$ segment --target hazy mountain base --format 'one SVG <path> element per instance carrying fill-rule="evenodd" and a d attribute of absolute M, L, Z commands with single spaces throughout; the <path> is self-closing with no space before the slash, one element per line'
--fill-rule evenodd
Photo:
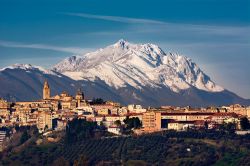
<path fill-rule="evenodd" d="M 82 88 L 87 98 L 90 99 L 100 97 L 106 100 L 111 100 L 119 102 L 125 105 L 127 104 L 134 103 L 141 104 L 145 106 L 155 106 L 168 105 L 185 106 L 189 105 L 194 106 L 226 105 L 237 103 L 245 105 L 250 105 L 250 100 L 243 99 L 233 93 L 226 90 L 219 92 L 209 92 L 197 89 L 198 88 L 190 88 L 176 93 L 164 86 L 158 85 L 160 88 L 156 88 L 145 86 L 139 90 L 129 85 L 122 88 L 117 89 L 108 85 L 103 81 L 97 78 L 94 82 L 85 80 L 81 81 L 77 81 L 73 80 L 68 77 L 56 72 L 54 73 L 57 75 L 50 74 L 46 74 L 37 69 L 28 70 L 16 69 L 7 69 L 0 72 L 0 96 L 11 101 L 34 101 L 42 98 L 42 89 L 44 80 L 48 79 L 52 91 L 52 95 L 60 94 L 62 91 L 66 91 L 74 96 L 78 88 Z"/>
<path fill-rule="evenodd" d="M 250 105 L 250 100 L 246 100 L 239 97 L 233 93 L 226 90 L 219 92 L 215 92 L 211 93 L 211 92 L 204 91 L 194 88 L 192 88 L 176 93 L 167 88 L 163 86 L 159 88 L 144 87 L 140 90 L 128 85 L 126 87 L 117 89 L 109 86 L 102 81 L 97 79 L 95 82 L 87 81 L 81 81 L 81 83 L 87 96 L 93 97 L 98 96 L 103 98 L 106 100 L 112 100 L 117 101 L 123 104 L 137 103 L 146 106 L 156 106 L 166 105 L 185 106 L 189 105 L 194 106 L 207 106 L 216 105 L 214 106 L 223 105 L 227 105 L 235 103 L 239 103 L 245 105 Z"/>
<path fill-rule="evenodd" d="M 201 131 L 180 132 L 168 131 L 169 132 L 157 133 L 134 137 L 128 137 L 87 139 L 70 144 L 66 144 L 62 141 L 58 143 L 47 143 L 40 145 L 36 145 L 32 142 L 27 146 L 18 152 L 5 152 L 1 159 L 1 165 L 78 165 L 84 164 L 87 165 L 174 165 L 195 165 L 199 166 L 212 165 L 250 165 L 250 135 L 244 136 L 239 136 L 232 134 L 223 132 Z"/>
<path fill-rule="evenodd" d="M 37 100 L 42 98 L 42 92 L 43 84 L 46 79 L 48 79 L 49 83 L 52 93 L 52 95 L 60 94 L 62 91 L 66 91 L 70 93 L 76 92 L 77 88 L 75 85 L 76 81 L 73 80 L 59 73 L 55 73 L 58 75 L 46 74 L 45 74 L 41 71 L 37 69 L 28 70 L 18 69 L 7 69 L 5 70 L 0 72 L 0 86 L 1 88 L 0 92 L 0 96 L 3 97 L 8 100 L 13 101 L 13 100 L 20 101 L 32 101 Z"/>

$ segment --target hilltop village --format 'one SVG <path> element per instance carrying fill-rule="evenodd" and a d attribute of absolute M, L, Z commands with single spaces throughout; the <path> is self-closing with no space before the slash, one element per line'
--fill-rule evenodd
<path fill-rule="evenodd" d="M 162 106 L 159 108 L 144 108 L 140 105 L 136 105 L 132 104 L 127 106 L 122 106 L 118 103 L 110 101 L 102 102 L 87 101 L 82 91 L 79 89 L 74 97 L 65 92 L 55 96 L 51 96 L 50 87 L 48 81 L 45 81 L 43 89 L 43 99 L 36 101 L 17 102 L 13 103 L 0 99 L 0 127 L 27 126 L 37 126 L 40 133 L 42 133 L 54 130 L 65 130 L 67 123 L 75 119 L 85 119 L 88 121 L 96 122 L 98 125 L 102 125 L 106 127 L 107 131 L 118 135 L 122 135 L 122 127 L 124 124 L 125 119 L 136 119 L 140 121 L 141 126 L 133 130 L 137 134 L 147 133 L 165 130 L 185 130 L 189 128 L 196 129 L 206 128 L 209 129 L 214 129 L 223 124 L 233 123 L 236 129 L 240 130 L 241 128 L 240 122 L 242 118 L 249 119 L 250 117 L 250 107 L 245 107 L 238 104 L 227 106 L 218 107 L 198 108 L 184 107 Z M 0 132 L 0 142 L 4 137 L 4 132 Z"/>

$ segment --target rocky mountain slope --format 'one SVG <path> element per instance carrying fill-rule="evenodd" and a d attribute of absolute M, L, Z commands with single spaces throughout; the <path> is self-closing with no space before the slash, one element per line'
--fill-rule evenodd
<path fill-rule="evenodd" d="M 167 54 L 154 44 L 132 44 L 123 40 L 120 40 L 113 45 L 107 47 L 81 56 L 73 56 L 66 59 L 56 65 L 53 69 L 66 75 L 75 80 L 85 80 L 94 81 L 98 79 L 103 80 L 108 85 L 117 89 L 129 86 L 131 86 L 137 89 L 141 89 L 146 86 L 154 88 L 159 88 L 162 86 L 168 87 L 172 91 L 177 92 L 193 87 L 210 92 L 219 92 L 224 90 L 223 88 L 215 84 L 208 76 L 203 73 L 199 67 L 188 58 L 177 54 L 178 53 L 169 53 Z"/>
<path fill-rule="evenodd" d="M 112 100 L 120 102 L 123 104 L 136 103 L 147 106 L 174 105 L 178 105 L 182 106 L 187 105 L 197 106 L 222 105 L 237 103 L 249 105 L 250 101 L 242 98 L 218 85 L 213 81 L 190 59 L 175 53 L 166 53 L 160 48 L 153 44 L 133 44 L 123 40 L 119 40 L 118 42 L 99 50 L 82 55 L 74 56 L 67 58 L 56 65 L 50 70 L 44 69 L 41 67 L 20 64 L 11 66 L 0 70 L 0 86 L 3 87 L 0 91 L 0 95 L 8 99 L 21 100 L 32 100 L 41 98 L 42 94 L 42 84 L 44 79 L 48 79 L 52 89 L 52 94 L 56 94 L 65 90 L 73 95 L 80 86 L 84 91 L 86 96 L 90 99 L 94 97 L 101 97 L 107 100 Z"/>

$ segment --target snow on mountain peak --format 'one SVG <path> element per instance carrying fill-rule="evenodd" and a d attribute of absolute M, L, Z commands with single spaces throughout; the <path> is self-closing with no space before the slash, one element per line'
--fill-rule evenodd
<path fill-rule="evenodd" d="M 30 64 L 20 64 L 16 63 L 18 64 L 14 64 L 4 68 L 0 69 L 0 71 L 3 71 L 7 69 L 13 69 L 11 70 L 17 69 L 26 70 L 26 71 L 34 69 L 39 69 L 46 70 L 41 67 L 37 66 L 33 66 Z"/>
<path fill-rule="evenodd" d="M 55 65 L 53 69 L 66 75 L 76 80 L 87 80 L 94 81 L 97 79 L 103 80 L 107 84 L 116 88 L 124 87 L 129 85 L 138 89 L 148 86 L 156 88 L 163 86 L 169 87 L 173 91 L 177 92 L 193 87 L 207 91 L 214 92 L 218 92 L 224 90 L 223 88 L 217 85 L 206 75 L 201 70 L 192 60 L 177 53 L 172 53 L 170 52 L 166 54 L 161 48 L 156 45 L 148 43 L 149 44 L 133 44 L 122 39 L 114 44 L 98 50 L 94 52 L 91 52 L 81 56 L 72 56 Z"/>
<path fill-rule="evenodd" d="M 113 45 L 115 46 L 113 47 L 119 47 L 124 48 L 128 47 L 130 43 L 124 40 L 125 39 L 121 39 Z"/>
<path fill-rule="evenodd" d="M 44 69 L 43 67 L 31 65 L 32 64 L 20 64 L 16 63 L 18 64 L 14 64 L 4 68 L 0 69 L 0 72 L 4 71 L 8 69 L 15 70 L 15 69 L 20 70 L 25 70 L 26 72 L 30 72 L 32 70 L 37 70 L 45 74 L 48 74 L 60 76 L 54 72 L 50 70 Z"/>
<path fill-rule="evenodd" d="M 13 64 L 13 65 L 6 67 L 0 70 L 2 71 L 6 69 L 19 69 L 26 70 L 31 69 L 34 67 L 30 64 Z"/>

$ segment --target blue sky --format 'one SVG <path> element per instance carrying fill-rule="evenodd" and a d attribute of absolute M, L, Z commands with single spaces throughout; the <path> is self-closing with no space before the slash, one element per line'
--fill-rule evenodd
<path fill-rule="evenodd" d="M 28 63 L 49 68 L 61 60 L 71 55 L 90 51 L 100 47 L 104 47 L 113 43 L 122 38 L 134 43 L 153 43 L 158 45 L 167 52 L 174 51 L 191 58 L 218 84 L 232 91 L 245 98 L 250 98 L 250 6 L 250 0 L 244 0 L 156 0 L 152 1 L 146 0 L 128 0 L 124 1 L 112 0 L 29 0 L 22 1 L 17 0 L 0 0 L 0 68 L 16 63 Z"/>

